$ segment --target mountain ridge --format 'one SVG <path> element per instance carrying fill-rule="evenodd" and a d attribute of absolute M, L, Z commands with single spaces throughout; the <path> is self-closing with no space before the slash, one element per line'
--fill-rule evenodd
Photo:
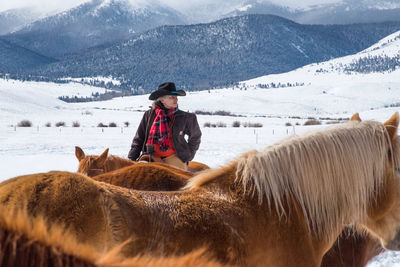
<path fill-rule="evenodd" d="M 108 43 L 114 43 L 132 37 L 138 32 L 142 32 L 161 25 L 184 23 L 183 16 L 176 11 L 164 6 L 139 7 L 135 8 L 126 0 L 93 0 L 79 6 L 46 18 L 36 21 L 13 33 L 2 36 L 6 40 L 41 54 L 59 59 L 69 54 L 74 53 L 87 48 Z"/>
<path fill-rule="evenodd" d="M 302 25 L 280 17 L 268 15 L 248 15 L 223 19 L 213 23 L 178 26 L 164 26 L 142 33 L 131 39 L 108 47 L 96 48 L 83 55 L 77 55 L 67 60 L 44 67 L 35 74 L 42 75 L 47 74 L 53 78 L 70 76 L 71 77 L 110 76 L 120 80 L 125 89 L 136 88 L 153 88 L 162 81 L 169 80 L 174 80 L 188 88 L 205 89 L 216 86 L 223 86 L 262 75 L 289 71 L 304 65 L 358 52 L 368 47 L 382 38 L 400 29 L 400 22 L 346 25 Z"/>

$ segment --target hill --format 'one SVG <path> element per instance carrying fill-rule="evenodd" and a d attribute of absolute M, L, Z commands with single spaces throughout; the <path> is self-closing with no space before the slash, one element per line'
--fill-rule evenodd
<path fill-rule="evenodd" d="M 400 29 L 400 22 L 342 25 L 302 25 L 280 17 L 268 15 L 248 15 L 244 16 L 228 18 L 211 23 L 179 26 L 164 26 L 148 31 L 126 41 L 109 46 L 96 47 L 62 61 L 46 66 L 35 72 L 35 75 L 45 76 L 55 79 L 62 77 L 75 77 L 73 78 L 100 76 L 113 78 L 121 81 L 121 89 L 132 90 L 137 93 L 148 92 L 164 81 L 175 81 L 180 87 L 197 90 L 231 85 L 237 82 L 269 74 L 286 72 L 311 63 L 324 61 L 334 58 L 356 53 L 370 46 L 382 38 Z"/>

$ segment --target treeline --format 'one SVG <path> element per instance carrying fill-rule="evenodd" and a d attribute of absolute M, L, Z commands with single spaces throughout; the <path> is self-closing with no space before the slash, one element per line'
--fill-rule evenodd
<path fill-rule="evenodd" d="M 400 67 L 400 54 L 394 57 L 384 56 L 372 56 L 364 57 L 354 61 L 345 67 L 344 70 L 346 72 L 354 72 L 363 73 L 380 72 L 393 71 Z"/>
<path fill-rule="evenodd" d="M 100 101 L 109 100 L 115 97 L 128 96 L 133 95 L 135 94 L 131 91 L 110 91 L 102 94 L 97 92 L 92 94 L 90 97 L 85 97 L 71 96 L 73 97 L 67 96 L 61 96 L 57 98 L 65 102 L 70 103 L 85 102 Z"/>

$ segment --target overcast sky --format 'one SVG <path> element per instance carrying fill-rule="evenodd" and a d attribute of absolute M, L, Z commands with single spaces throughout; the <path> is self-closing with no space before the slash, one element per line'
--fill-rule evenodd
<path fill-rule="evenodd" d="M 31 6 L 36 8 L 40 10 L 50 11 L 57 10 L 61 11 L 78 5 L 85 2 L 87 2 L 90 0 L 22 0 L 0 0 L 0 11 L 9 10 L 7 9 L 26 7 Z M 211 4 L 220 3 L 224 3 L 225 6 L 228 3 L 236 3 L 244 2 L 244 0 L 160 0 L 158 1 L 169 5 L 178 10 L 189 8 L 192 6 L 197 6 L 210 3 Z M 293 7 L 299 7 L 299 5 L 304 6 L 323 3 L 339 2 L 342 0 L 270 0 L 270 2 L 277 3 Z M 146 0 L 150 2 L 153 0 Z M 259 0 L 260 2 L 265 0 Z M 134 1 L 136 0 L 129 0 Z"/>

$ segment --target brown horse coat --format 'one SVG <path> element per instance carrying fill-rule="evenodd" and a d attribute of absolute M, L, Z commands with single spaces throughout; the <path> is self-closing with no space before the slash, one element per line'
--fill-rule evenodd
<path fill-rule="evenodd" d="M 192 177 L 193 173 L 161 163 L 137 163 L 137 164 L 119 169 L 99 175 L 93 177 L 94 180 L 128 188 L 142 190 L 168 191 L 177 190 L 186 185 L 188 179 Z"/>
<path fill-rule="evenodd" d="M 180 257 L 154 257 L 150 255 L 142 255 L 138 257 L 130 258 L 123 257 L 120 253 L 120 248 L 117 247 L 110 251 L 97 251 L 87 244 L 81 243 L 76 240 L 75 236 L 70 234 L 63 226 L 54 224 L 47 225 L 41 217 L 34 217 L 30 216 L 24 211 L 0 208 L 0 266 L 15 267 L 31 266 L 50 267 L 93 267 L 97 266 L 106 267 L 148 267 L 152 266 L 179 267 L 193 266 L 216 267 L 222 266 L 205 253 L 204 249 L 195 251 L 184 255 Z"/>

